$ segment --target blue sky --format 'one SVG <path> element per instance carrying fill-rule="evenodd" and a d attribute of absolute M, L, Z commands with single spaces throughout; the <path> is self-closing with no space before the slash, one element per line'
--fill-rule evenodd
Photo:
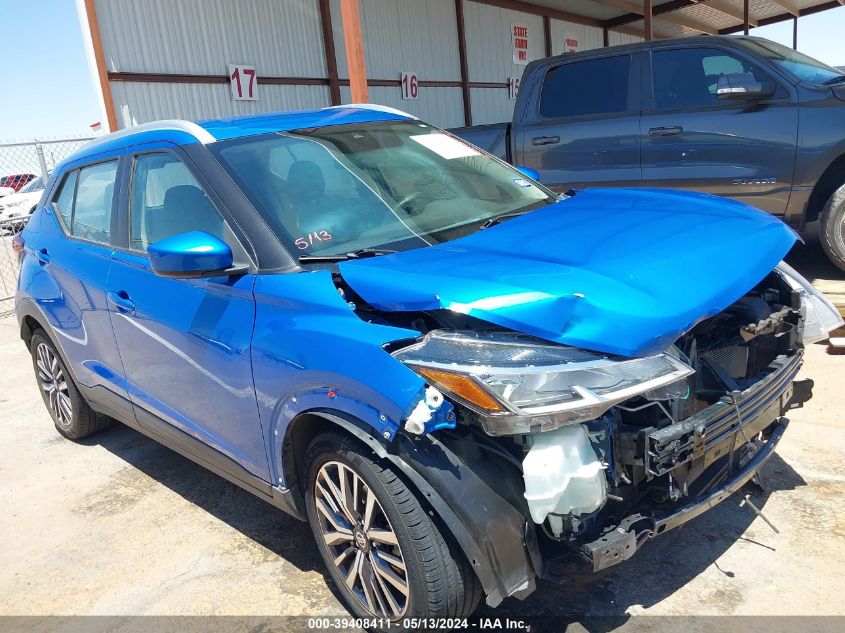
<path fill-rule="evenodd" d="M 41 138 L 90 133 L 89 125 L 99 119 L 99 109 L 90 77 L 74 0 L 39 0 L 25 4 L 17 0 L 0 0 L 0 15 L 4 16 L 2 33 L 0 37 L 0 56 L 6 75 L 0 106 L 0 140 Z"/>
<path fill-rule="evenodd" d="M 89 72 L 74 0 L 42 0 L 26 5 L 17 0 L 0 0 L 0 15 L 5 16 L 3 33 L 0 37 L 0 57 L 7 74 L 3 96 L 0 100 L 0 140 L 43 138 L 88 133 L 89 125 L 100 118 L 96 95 Z M 799 50 L 832 65 L 845 65 L 845 49 L 840 42 L 845 28 L 845 6 L 799 19 Z M 752 34 L 767 37 L 791 47 L 792 41 L 792 20 L 751 30 Z M 9 17 L 20 15 L 19 21 Z"/>

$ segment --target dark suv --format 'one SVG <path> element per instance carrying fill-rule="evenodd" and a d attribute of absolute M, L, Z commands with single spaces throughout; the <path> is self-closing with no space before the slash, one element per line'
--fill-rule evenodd
<path fill-rule="evenodd" d="M 688 189 L 731 197 L 772 213 L 800 231 L 809 222 L 821 220 L 823 245 L 832 262 L 845 271 L 845 73 L 795 51 L 762 38 L 717 36 L 684 38 L 599 49 L 539 60 L 528 65 L 523 76 L 512 123 L 457 129 L 456 134 L 512 163 L 538 170 L 542 183 L 557 191 L 590 186 L 637 186 Z"/>

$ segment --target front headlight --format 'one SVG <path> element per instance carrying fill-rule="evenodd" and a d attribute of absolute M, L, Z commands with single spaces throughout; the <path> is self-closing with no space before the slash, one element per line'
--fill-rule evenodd
<path fill-rule="evenodd" d="M 487 432 L 492 435 L 522 434 L 554 429 L 566 424 L 583 422 L 597 418 L 614 405 L 630 398 L 680 382 L 694 371 L 677 356 L 667 353 L 641 358 L 615 357 L 566 346 L 549 344 L 534 338 L 514 333 L 501 332 L 491 333 L 436 330 L 428 334 L 418 343 L 394 352 L 394 357 L 410 366 L 428 381 L 474 411 Z"/>
<path fill-rule="evenodd" d="M 801 301 L 801 311 L 804 317 L 803 340 L 805 344 L 826 339 L 831 331 L 843 325 L 843 319 L 837 309 L 827 297 L 813 286 L 808 280 L 782 260 L 776 269 L 793 290 L 798 293 Z"/>

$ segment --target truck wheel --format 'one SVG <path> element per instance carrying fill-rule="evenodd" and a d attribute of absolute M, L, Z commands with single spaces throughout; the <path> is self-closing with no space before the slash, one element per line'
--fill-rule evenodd
<path fill-rule="evenodd" d="M 845 184 L 833 193 L 827 202 L 820 216 L 820 237 L 823 248 L 830 261 L 845 272 Z"/>
<path fill-rule="evenodd" d="M 42 329 L 34 332 L 30 345 L 34 369 L 43 400 L 59 433 L 68 439 L 75 440 L 86 437 L 109 426 L 112 419 L 95 412 L 82 397 L 55 347 Z"/>
<path fill-rule="evenodd" d="M 400 623 L 404 618 L 464 617 L 472 614 L 480 598 L 480 586 L 466 559 L 447 535 L 443 534 L 406 485 L 390 468 L 367 457 L 372 452 L 341 433 L 329 433 L 317 436 L 307 452 L 306 507 L 309 521 L 320 551 L 332 578 L 353 614 L 362 618 L 380 618 Z"/>

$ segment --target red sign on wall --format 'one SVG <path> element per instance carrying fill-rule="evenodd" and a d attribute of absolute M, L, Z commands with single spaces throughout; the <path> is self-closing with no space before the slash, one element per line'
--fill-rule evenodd
<path fill-rule="evenodd" d="M 524 65 L 528 63 L 528 45 L 529 43 L 527 26 L 521 25 L 512 25 L 513 59 L 514 64 Z"/>

